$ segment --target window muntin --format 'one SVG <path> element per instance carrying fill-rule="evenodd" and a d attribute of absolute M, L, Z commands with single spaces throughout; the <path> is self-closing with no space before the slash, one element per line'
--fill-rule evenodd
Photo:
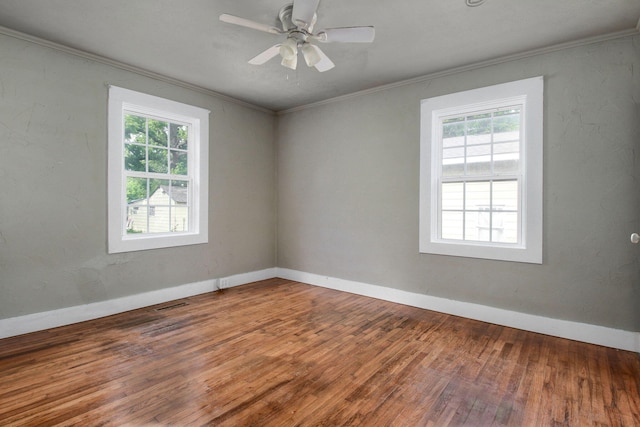
<path fill-rule="evenodd" d="M 126 187 L 127 219 L 124 230 L 128 234 L 174 233 L 191 232 L 189 225 L 193 223 L 190 219 L 191 205 L 189 167 L 189 138 L 191 126 L 187 123 L 176 123 L 151 117 L 138 113 L 124 110 L 124 174 Z"/>
<path fill-rule="evenodd" d="M 491 180 L 485 181 L 448 182 L 441 185 L 441 217 L 439 222 L 439 235 L 442 240 L 488 242 L 508 245 L 513 244 L 517 245 L 520 240 L 520 221 L 518 189 L 519 185 L 518 180 Z"/>
<path fill-rule="evenodd" d="M 519 205 L 521 104 L 508 107 L 438 118 L 440 158 L 439 197 L 439 208 L 438 235 L 440 239 L 508 244 L 519 244 L 521 239 Z"/>
<path fill-rule="evenodd" d="M 420 223 L 419 236 L 420 252 L 456 256 L 536 263 L 542 263 L 542 201 L 543 77 L 528 79 L 425 99 L 421 103 L 420 196 Z"/>
<path fill-rule="evenodd" d="M 208 199 L 208 110 L 112 86 L 109 91 L 109 249 L 110 253 L 203 243 L 208 241 L 207 213 Z"/>

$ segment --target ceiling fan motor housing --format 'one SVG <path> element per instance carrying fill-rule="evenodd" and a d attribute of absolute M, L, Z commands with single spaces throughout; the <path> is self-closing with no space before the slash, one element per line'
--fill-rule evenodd
<path fill-rule="evenodd" d="M 279 26 L 267 25 L 244 18 L 228 14 L 219 15 L 221 21 L 263 32 L 278 35 L 286 35 L 286 40 L 270 47 L 250 60 L 249 63 L 255 65 L 262 65 L 279 54 L 282 59 L 281 64 L 286 67 L 295 70 L 297 66 L 298 51 L 301 51 L 308 67 L 315 67 L 320 73 L 332 69 L 335 65 L 319 47 L 311 42 L 316 41 L 324 43 L 335 42 L 369 43 L 373 41 L 375 34 L 373 26 L 362 26 L 331 28 L 325 28 L 314 35 L 314 29 L 317 19 L 317 10 L 320 0 L 293 0 L 293 3 L 283 6 L 278 13 Z"/>
<path fill-rule="evenodd" d="M 308 32 L 307 35 L 312 33 L 315 24 L 317 20 L 317 14 L 314 13 L 313 18 L 310 23 L 300 23 L 303 25 L 298 25 L 294 23 L 292 18 L 293 8 L 293 4 L 289 4 L 282 7 L 279 12 L 278 17 L 282 25 L 283 31 L 288 32 L 298 29 Z"/>
<path fill-rule="evenodd" d="M 281 22 L 283 31 L 288 31 L 296 28 L 292 21 L 292 16 L 293 4 L 289 4 L 282 7 L 279 12 L 278 17 Z"/>

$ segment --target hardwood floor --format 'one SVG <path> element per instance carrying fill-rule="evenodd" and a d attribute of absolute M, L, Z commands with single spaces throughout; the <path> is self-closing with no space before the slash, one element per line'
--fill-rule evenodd
<path fill-rule="evenodd" d="M 640 355 L 498 326 L 279 279 L 273 279 L 70 326 L 0 340 L 0 426 L 185 425 L 262 426 L 454 426 L 460 425 L 561 426 L 640 426 Z"/>

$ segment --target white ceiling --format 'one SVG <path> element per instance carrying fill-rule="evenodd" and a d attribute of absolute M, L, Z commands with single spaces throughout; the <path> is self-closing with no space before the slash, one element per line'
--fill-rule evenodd
<path fill-rule="evenodd" d="M 632 33 L 637 30 L 640 16 L 640 0 L 488 0 L 479 7 L 468 7 L 464 0 L 402 0 L 393 2 L 364 0 L 320 0 L 316 28 L 367 25 L 376 26 L 376 40 L 371 44 L 321 44 L 322 48 L 337 66 L 324 74 L 309 68 L 301 60 L 297 72 L 283 68 L 276 57 L 263 66 L 248 65 L 247 61 L 270 46 L 282 40 L 283 36 L 268 34 L 220 22 L 217 17 L 224 12 L 275 26 L 278 11 L 289 0 L 0 0 L 0 26 L 101 56 L 176 79 L 275 111 L 279 111 L 411 78 L 532 50 L 594 37 Z"/>

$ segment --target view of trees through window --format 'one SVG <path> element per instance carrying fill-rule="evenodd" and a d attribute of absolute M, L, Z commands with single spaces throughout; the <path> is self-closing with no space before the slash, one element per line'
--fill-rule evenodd
<path fill-rule="evenodd" d="M 150 233 L 188 230 L 188 146 L 188 126 L 138 114 L 126 113 L 124 117 L 124 166 L 126 178 L 127 221 L 127 233 Z"/>

